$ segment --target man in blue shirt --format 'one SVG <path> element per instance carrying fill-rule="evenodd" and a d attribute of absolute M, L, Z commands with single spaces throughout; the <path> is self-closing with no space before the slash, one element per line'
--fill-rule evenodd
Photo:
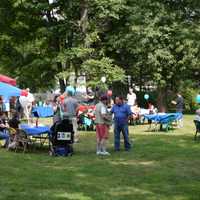
<path fill-rule="evenodd" d="M 131 146 L 130 141 L 129 143 L 129 138 L 128 123 L 129 119 L 132 115 L 132 113 L 130 108 L 131 107 L 124 103 L 124 102 L 122 97 L 116 97 L 115 100 L 115 104 L 112 108 L 110 112 L 114 114 L 114 139 L 115 151 L 119 151 L 120 149 L 120 133 L 122 132 L 124 138 L 124 142 L 125 150 L 128 151 L 130 150 Z"/>

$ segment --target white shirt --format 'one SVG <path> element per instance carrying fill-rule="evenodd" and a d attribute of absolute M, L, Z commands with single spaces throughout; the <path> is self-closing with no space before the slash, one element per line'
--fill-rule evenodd
<path fill-rule="evenodd" d="M 135 104 L 136 98 L 136 94 L 134 93 L 130 94 L 129 92 L 127 95 L 127 100 L 128 100 L 127 104 L 131 106 L 133 106 Z"/>

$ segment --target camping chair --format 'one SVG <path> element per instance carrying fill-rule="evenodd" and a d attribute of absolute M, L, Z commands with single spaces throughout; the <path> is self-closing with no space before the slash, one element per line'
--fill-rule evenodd
<path fill-rule="evenodd" d="M 197 134 L 200 133 L 200 121 L 196 120 L 194 120 L 194 125 L 195 123 L 196 130 L 194 138 L 194 140 L 197 140 Z"/>

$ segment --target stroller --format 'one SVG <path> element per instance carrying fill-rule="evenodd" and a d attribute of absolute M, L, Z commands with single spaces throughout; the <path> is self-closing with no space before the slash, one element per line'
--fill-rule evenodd
<path fill-rule="evenodd" d="M 65 156 L 72 155 L 73 153 L 73 149 L 74 135 L 73 126 L 70 120 L 68 119 L 62 119 L 64 120 L 55 123 L 51 128 L 50 144 L 49 147 L 50 147 L 49 152 L 50 155 L 59 156 Z"/>

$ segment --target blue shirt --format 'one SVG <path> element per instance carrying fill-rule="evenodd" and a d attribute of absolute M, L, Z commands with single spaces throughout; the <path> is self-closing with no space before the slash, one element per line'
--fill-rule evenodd
<path fill-rule="evenodd" d="M 112 107 L 111 112 L 112 113 L 114 114 L 114 119 L 115 123 L 122 125 L 127 124 L 128 122 L 128 117 L 132 115 L 132 113 L 129 105 L 125 104 L 118 105 L 116 104 Z"/>

